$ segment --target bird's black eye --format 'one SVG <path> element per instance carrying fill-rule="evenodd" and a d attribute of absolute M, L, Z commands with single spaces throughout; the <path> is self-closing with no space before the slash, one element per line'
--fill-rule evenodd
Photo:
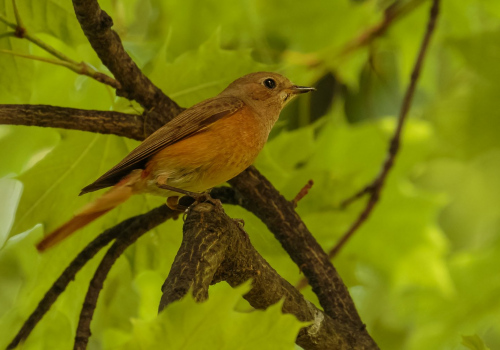
<path fill-rule="evenodd" d="M 264 81 L 264 85 L 268 88 L 270 89 L 274 89 L 276 87 L 276 83 L 275 80 L 269 78 Z"/>

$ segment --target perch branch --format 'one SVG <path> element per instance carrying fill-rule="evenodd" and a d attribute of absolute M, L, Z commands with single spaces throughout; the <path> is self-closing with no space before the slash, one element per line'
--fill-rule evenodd
<path fill-rule="evenodd" d="M 112 246 L 110 247 L 101 261 L 91 281 L 85 298 L 80 316 L 79 323 L 76 332 L 74 349 L 85 350 L 89 339 L 91 334 L 90 329 L 90 325 L 100 292 L 108 273 L 115 262 L 125 250 L 129 246 L 144 234 L 162 223 L 169 218 L 180 214 L 173 211 L 164 205 L 162 205 L 145 214 L 129 219 L 118 225 L 122 228 Z M 127 223 L 126 227 L 121 225 Z"/>
<path fill-rule="evenodd" d="M 305 349 L 379 349 L 363 327 L 353 327 L 339 319 L 331 318 L 318 309 L 311 303 L 304 299 L 302 295 L 273 269 L 252 246 L 247 235 L 239 225 L 225 214 L 222 209 L 207 203 L 202 203 L 191 209 L 186 218 L 183 231 L 183 241 L 175 259 L 171 270 L 162 289 L 163 295 L 160 304 L 160 311 L 172 302 L 181 298 L 191 290 L 196 301 L 202 301 L 208 298 L 208 285 L 226 280 L 231 286 L 235 287 L 252 278 L 252 289 L 243 297 L 255 308 L 264 309 L 284 298 L 283 312 L 292 314 L 302 321 L 312 321 L 312 325 L 302 328 L 295 342 Z M 232 189 L 228 188 L 219 192 L 219 194 L 225 193 L 230 196 Z"/>
<path fill-rule="evenodd" d="M 385 160 L 379 173 L 372 182 L 354 195 L 342 202 L 343 207 L 366 194 L 369 194 L 369 199 L 364 209 L 360 214 L 357 219 L 337 243 L 333 249 L 329 252 L 329 257 L 332 258 L 337 255 L 341 249 L 349 239 L 368 218 L 379 199 L 381 191 L 388 175 L 393 166 L 400 147 L 402 130 L 409 111 L 424 60 L 430 41 L 432 35 L 434 31 L 436 22 L 439 12 L 439 0 L 433 0 L 426 31 L 412 72 L 410 82 L 404 97 L 399 114 L 396 128 L 390 142 L 388 152 Z"/>
<path fill-rule="evenodd" d="M 135 100 L 147 110 L 155 110 L 159 117 L 161 116 L 162 124 L 169 120 L 179 113 L 182 109 L 172 100 L 168 97 L 146 77 L 134 62 L 125 50 L 117 33 L 111 29 L 113 22 L 112 18 L 104 11 L 100 7 L 96 0 L 73 0 L 73 4 L 75 13 L 83 31 L 94 50 L 104 64 L 121 84 L 121 88 L 117 90 L 117 94 L 126 98 Z"/>
<path fill-rule="evenodd" d="M 278 191 L 261 175 L 252 167 L 245 172 L 231 181 L 234 187 L 246 196 L 241 196 L 240 202 L 245 204 L 247 209 L 257 214 L 264 221 L 286 249 L 298 265 L 314 283 L 314 291 L 318 293 L 322 305 L 327 313 L 333 317 L 349 319 L 355 324 L 361 326 L 361 322 L 346 288 L 330 262 L 326 259 L 326 255 L 295 212 L 292 204 L 280 195 Z M 95 131 L 95 126 L 84 116 L 81 121 L 67 126 L 68 128 L 83 129 Z M 99 131 L 104 132 L 117 133 L 116 128 L 104 123 Z M 71 110 L 42 106 L 43 112 L 47 108 L 58 113 L 71 112 Z M 53 119 L 47 118 L 43 121 L 48 125 L 61 126 L 62 118 L 56 123 L 50 124 Z M 38 125 L 43 125 L 40 118 L 30 118 Z M 33 115 L 31 108 L 26 108 L 29 117 Z M 24 110 L 25 106 L 15 106 L 16 110 Z M 135 133 L 136 140 L 144 138 L 139 134 Z M 119 135 L 131 137 L 125 133 L 120 131 Z M 344 311 L 343 307 L 344 304 L 348 306 Z M 142 130 L 142 126 L 134 130 Z M 83 125 L 91 125 L 84 128 Z"/>

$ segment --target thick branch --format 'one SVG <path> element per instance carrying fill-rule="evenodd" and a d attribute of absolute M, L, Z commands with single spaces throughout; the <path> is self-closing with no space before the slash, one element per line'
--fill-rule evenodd
<path fill-rule="evenodd" d="M 151 222 L 158 224 L 177 214 L 168 209 L 165 205 L 144 214 L 130 218 L 105 231 L 88 244 L 66 268 L 53 284 L 39 303 L 37 307 L 25 322 L 20 330 L 8 346 L 7 349 L 14 349 L 23 341 L 27 338 L 34 328 L 58 298 L 64 291 L 69 283 L 74 280 L 75 276 L 85 264 L 89 261 L 104 247 L 118 236 L 146 226 Z"/>
<path fill-rule="evenodd" d="M 145 137 L 149 126 L 144 123 L 148 121 L 139 116 L 111 111 L 105 111 L 87 110 L 59 107 L 44 105 L 0 105 L 0 124 L 21 125 L 47 127 L 68 129 L 86 131 L 97 133 L 118 135 L 142 141 Z"/>
<path fill-rule="evenodd" d="M 114 76 L 121 84 L 122 88 L 117 90 L 117 94 L 126 98 L 135 100 L 141 104 L 146 110 L 155 110 L 162 118 L 164 123 L 180 113 L 181 109 L 176 103 L 169 98 L 144 75 L 125 50 L 117 33 L 111 29 L 113 22 L 110 16 L 102 10 L 96 0 L 73 0 L 73 4 L 76 15 L 84 33 L 95 51 L 105 66 L 111 71 Z"/>
<path fill-rule="evenodd" d="M 339 320 L 343 323 L 357 329 L 362 327 L 362 323 L 347 289 L 338 273 L 323 250 L 294 209 L 294 205 L 283 197 L 264 176 L 259 173 L 255 167 L 251 167 L 229 182 L 241 195 L 239 201 L 243 207 L 252 212 L 262 220 L 279 241 L 294 261 L 304 273 L 317 296 L 321 305 L 329 316 Z M 366 332 L 365 337 L 370 338 Z"/>
<path fill-rule="evenodd" d="M 214 275 L 224 258 L 224 253 L 228 246 L 228 241 L 229 237 L 217 224 L 224 224 L 220 222 L 215 223 L 215 228 L 205 229 L 205 226 L 197 226 L 197 223 L 193 223 L 193 215 L 189 215 L 184 225 L 183 236 L 183 240 L 168 276 L 162 287 L 163 294 L 159 306 L 159 311 L 172 302 L 181 299 L 191 288 L 195 300 L 201 302 L 208 298 L 208 289 L 213 280 Z M 208 204 L 203 204 L 192 209 L 190 213 L 208 212 L 212 211 L 212 205 Z M 220 220 L 220 216 L 215 218 Z"/>
<path fill-rule="evenodd" d="M 145 214 L 129 219 L 120 224 L 122 229 L 120 233 L 101 261 L 90 283 L 83 305 L 75 338 L 74 349 L 85 350 L 90 336 L 90 325 L 100 292 L 103 287 L 104 282 L 112 266 L 125 250 L 128 247 L 144 234 L 170 218 L 178 215 L 179 213 L 173 211 L 166 206 L 162 205 Z M 121 225 L 127 222 L 127 225 L 121 226 Z"/>
<path fill-rule="evenodd" d="M 231 286 L 237 286 L 249 279 L 252 279 L 252 289 L 244 296 L 254 308 L 264 309 L 284 298 L 283 311 L 295 315 L 300 321 L 313 321 L 313 324 L 302 329 L 297 338 L 297 343 L 305 349 L 377 349 L 376 345 L 367 335 L 364 327 L 353 328 L 338 319 L 332 319 L 303 298 L 301 294 L 275 271 L 259 254 L 252 246 L 247 235 L 235 221 L 230 219 L 222 210 L 207 203 L 202 203 L 191 209 L 184 224 L 183 241 L 163 288 L 164 293 L 160 305 L 160 311 L 173 301 L 180 299 L 191 289 L 196 300 L 203 301 L 208 297 L 208 285 L 226 280 Z"/>

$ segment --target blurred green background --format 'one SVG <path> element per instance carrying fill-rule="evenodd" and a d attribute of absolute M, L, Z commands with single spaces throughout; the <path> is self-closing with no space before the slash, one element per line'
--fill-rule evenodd
<path fill-rule="evenodd" d="M 500 87 L 500 2 L 489 0 L 443 0 L 438 26 L 432 40 L 404 134 L 402 148 L 372 217 L 356 234 L 334 262 L 350 291 L 369 331 L 382 349 L 500 349 L 500 110 L 498 106 Z M 299 85 L 315 85 L 319 91 L 294 101 L 283 113 L 256 165 L 290 200 L 310 178 L 316 183 L 308 195 L 299 203 L 298 212 L 326 251 L 330 249 L 363 208 L 363 199 L 345 210 L 338 210 L 339 202 L 369 182 L 379 171 L 428 18 L 430 1 L 409 0 L 398 3 L 411 9 L 391 25 L 386 33 L 366 46 L 342 54 L 349 43 L 382 20 L 390 0 L 287 1 L 283 0 L 196 1 L 192 0 L 106 0 L 99 3 L 110 14 L 128 52 L 154 83 L 185 108 L 218 93 L 230 82 L 243 74 L 260 70 L 278 71 Z M 120 160 L 137 142 L 116 137 L 73 131 L 28 127 L 0 126 L 0 348 L 4 348 L 57 276 L 84 245 L 104 229 L 162 203 L 161 199 L 139 195 L 47 253 L 40 256 L 33 247 L 43 234 L 70 217 L 72 213 L 99 193 L 78 197 L 79 190 Z M 240 298 L 245 289 L 234 290 L 223 284 L 210 288 L 210 301 L 200 306 L 188 298 L 169 307 L 160 317 L 156 317 L 161 287 L 180 243 L 182 221 L 169 221 L 140 239 L 114 266 L 103 288 L 93 322 L 89 349 L 292 349 L 300 324 L 290 315 L 282 316 L 278 306 L 251 314 Z M 87 109 L 115 110 L 138 114 L 142 111 L 137 104 L 115 97 L 113 90 L 61 67 L 0 54 L 0 103 L 45 104 Z M 68 0 L 17 0 L 26 29 L 78 61 L 82 60 L 106 72 L 84 37 Z M 30 336 L 23 349 L 71 349 L 80 308 L 90 278 L 101 254 L 85 267 Z M 227 207 L 229 215 L 245 219 L 247 232 L 256 248 L 282 276 L 295 285 L 303 276 L 264 225 L 241 208 Z M 1 38 L 0 48 L 41 56 L 48 55 L 23 39 Z M 14 22 L 11 0 L 0 0 L 0 12 Z M 317 302 L 311 290 L 304 290 L 307 299 Z M 0 35 L 8 29 L 0 23 Z"/>

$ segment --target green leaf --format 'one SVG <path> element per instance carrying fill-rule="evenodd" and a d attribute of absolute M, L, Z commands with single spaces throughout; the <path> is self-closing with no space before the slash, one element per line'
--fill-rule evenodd
<path fill-rule="evenodd" d="M 10 151 L 2 156 L 2 166 L 0 169 L 0 176 L 6 176 L 19 175 L 33 166 L 57 145 L 60 137 L 57 131 L 45 128 L 36 128 L 20 126 L 6 126 L 0 126 L 0 149 L 10 149 Z M 15 144 L 15 148 L 10 146 Z"/>
<path fill-rule="evenodd" d="M 22 191 L 22 186 L 21 182 L 11 179 L 4 178 L 0 178 L 0 197 L 2 200 L 0 203 L 0 223 L 3 223 L 0 227 L 0 250 L 4 243 L 7 239 L 14 220 L 14 218 Z"/>
<path fill-rule="evenodd" d="M 129 341 L 119 349 L 149 349 L 166 347 L 170 349 L 199 349 L 203 348 L 218 349 L 294 349 L 295 339 L 300 328 L 307 324 L 298 321 L 295 317 L 281 312 L 282 303 L 275 304 L 264 311 L 241 312 L 235 311 L 235 307 L 242 294 L 248 291 L 248 285 L 234 290 L 225 284 L 220 286 L 212 287 L 209 299 L 201 304 L 196 303 L 190 294 L 181 300 L 171 304 L 155 319 L 147 321 L 137 319 L 133 321 L 133 330 Z"/>
<path fill-rule="evenodd" d="M 87 41 L 83 33 L 75 16 L 73 7 L 70 2 L 62 0 L 33 0 L 29 1 L 16 1 L 23 24 L 31 34 L 44 33 L 49 34 L 55 37 L 69 45 L 75 46 L 79 44 Z M 9 11 L 10 18 L 14 19 L 13 13 Z"/>
<path fill-rule="evenodd" d="M 468 348 L 468 349 L 475 350 L 489 350 L 489 349 L 484 343 L 482 339 L 476 334 L 475 335 L 467 336 L 462 336 L 462 344 Z"/>

